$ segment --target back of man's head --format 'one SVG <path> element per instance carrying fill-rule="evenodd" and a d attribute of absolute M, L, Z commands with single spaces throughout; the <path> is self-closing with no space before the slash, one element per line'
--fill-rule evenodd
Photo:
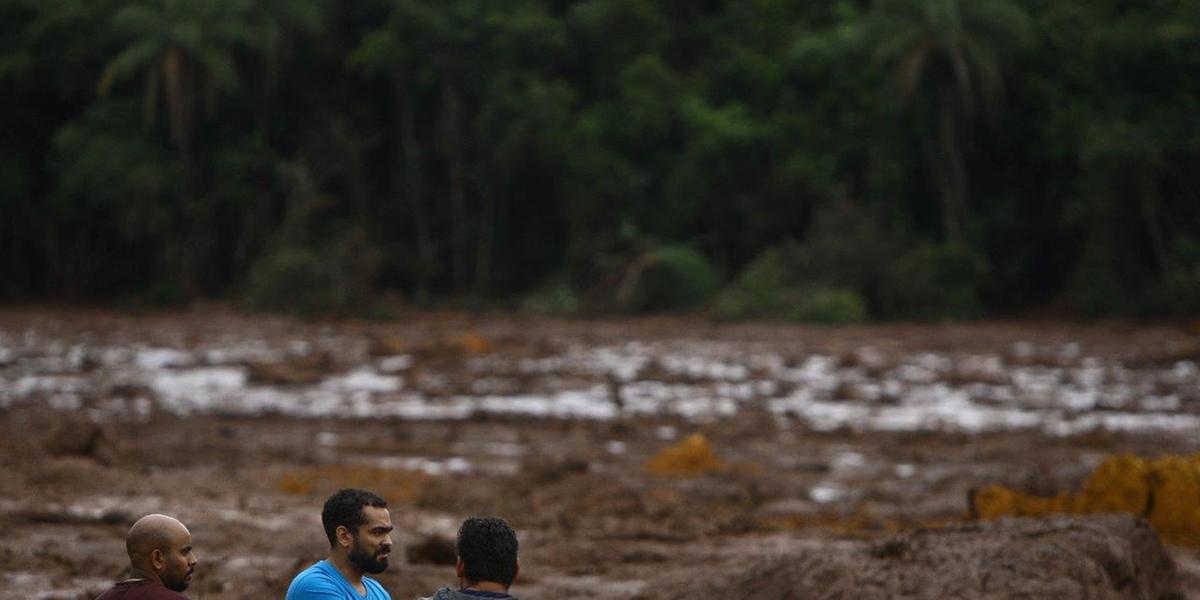
<path fill-rule="evenodd" d="M 506 588 L 511 586 L 517 572 L 518 542 L 514 531 L 504 519 L 492 517 L 472 517 L 463 522 L 458 532 L 456 547 L 459 558 L 463 564 L 463 577 L 469 585 L 485 582 L 499 583 Z"/>
<path fill-rule="evenodd" d="M 358 528 L 366 522 L 362 509 L 367 506 L 382 508 L 387 508 L 387 502 L 380 497 L 368 491 L 359 489 L 341 489 L 328 498 L 323 507 L 322 514 L 322 523 L 331 547 L 335 545 L 337 537 L 337 527 L 344 526 L 351 532 L 356 532 Z"/>

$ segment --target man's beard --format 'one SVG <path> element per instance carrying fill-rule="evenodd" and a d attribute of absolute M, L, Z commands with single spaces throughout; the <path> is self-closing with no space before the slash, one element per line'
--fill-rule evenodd
<path fill-rule="evenodd" d="M 377 553 L 366 550 L 356 544 L 349 554 L 348 557 L 350 561 L 365 572 L 372 574 L 377 574 L 383 572 L 387 567 L 387 557 L 377 558 Z"/>
<path fill-rule="evenodd" d="M 184 576 L 174 581 L 168 582 L 163 580 L 164 587 L 176 592 L 184 592 L 191 581 L 187 578 L 191 575 L 191 570 L 185 572 Z"/>

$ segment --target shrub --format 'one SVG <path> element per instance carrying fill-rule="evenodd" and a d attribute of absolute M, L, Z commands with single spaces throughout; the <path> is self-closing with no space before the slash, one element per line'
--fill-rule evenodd
<path fill-rule="evenodd" d="M 770 248 L 746 266 L 733 283 L 719 294 L 714 305 L 715 316 L 727 319 L 782 318 L 791 304 L 789 296 L 794 296 L 793 276 L 786 255 L 794 251 L 794 247 L 789 244 Z"/>
<path fill-rule="evenodd" d="M 803 272 L 804 248 L 788 243 L 769 249 L 749 264 L 732 284 L 722 291 L 715 303 L 713 312 L 718 318 L 733 319 L 767 318 L 830 323 L 858 322 L 867 319 L 866 302 L 859 293 L 842 287 L 822 285 L 806 285 L 797 273 Z"/>
<path fill-rule="evenodd" d="M 349 302 L 349 291 L 337 284 L 329 268 L 314 251 L 306 248 L 284 247 L 267 254 L 254 264 L 251 270 L 245 297 L 246 303 L 253 309 L 261 310 L 291 312 L 307 315 L 344 310 Z"/>
<path fill-rule="evenodd" d="M 861 295 L 853 291 L 835 288 L 815 287 L 805 291 L 791 309 L 789 316 L 794 320 L 824 323 L 848 323 L 865 321 L 867 314 L 866 304 Z"/>
<path fill-rule="evenodd" d="M 979 313 L 977 290 L 978 284 L 987 271 L 983 258 L 964 246 L 952 244 L 936 244 L 924 242 L 902 256 L 892 265 L 886 286 L 881 289 L 881 299 L 887 313 L 891 316 L 922 318 L 967 318 Z"/>
<path fill-rule="evenodd" d="M 1149 315 L 1164 315 L 1184 317 L 1200 316 L 1200 267 L 1189 270 L 1180 268 L 1172 269 L 1165 274 L 1161 282 L 1148 293 L 1142 312 Z"/>
<path fill-rule="evenodd" d="M 566 281 L 561 279 L 553 279 L 523 297 L 520 302 L 520 308 L 525 311 L 538 314 L 555 315 L 570 315 L 577 314 L 580 310 L 580 302 L 576 293 Z"/>
<path fill-rule="evenodd" d="M 691 307 L 708 300 L 716 289 L 717 277 L 709 261 L 692 247 L 680 245 L 656 248 L 640 255 L 627 270 L 621 285 L 617 292 L 617 303 L 624 310 L 636 312 L 650 312 Z"/>

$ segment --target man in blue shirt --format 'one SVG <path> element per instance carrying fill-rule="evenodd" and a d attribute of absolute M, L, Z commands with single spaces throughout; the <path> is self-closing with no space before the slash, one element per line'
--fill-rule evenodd
<path fill-rule="evenodd" d="M 386 501 L 371 492 L 357 489 L 343 489 L 335 493 L 325 502 L 322 513 L 322 521 L 330 546 L 329 557 L 316 563 L 296 576 L 287 590 L 286 600 L 391 600 L 390 596 L 378 582 L 364 574 L 378 574 L 386 569 L 392 545 L 390 533 L 393 529 Z"/>
<path fill-rule="evenodd" d="M 441 588 L 432 597 L 422 600 L 481 600 L 485 599 L 518 600 L 507 592 L 519 573 L 518 542 L 514 531 L 503 519 L 491 517 L 472 517 L 463 522 L 459 530 L 456 543 L 457 557 L 456 572 L 459 582 L 459 589 Z"/>

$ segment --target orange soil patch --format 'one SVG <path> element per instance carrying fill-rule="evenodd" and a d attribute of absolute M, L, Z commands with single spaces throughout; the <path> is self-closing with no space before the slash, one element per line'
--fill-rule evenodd
<path fill-rule="evenodd" d="M 1053 514 L 1079 514 L 1125 512 L 1145 517 L 1165 542 L 1179 545 L 1200 546 L 1200 454 L 1193 456 L 1165 456 L 1152 461 L 1129 455 L 1116 455 L 1106 460 L 1086 480 L 1080 493 L 1073 495 L 1064 492 L 1052 497 L 1031 496 L 997 485 L 990 485 L 978 491 L 971 500 L 972 514 L 983 519 L 992 519 L 1007 515 L 1020 516 L 1043 516 Z"/>
<path fill-rule="evenodd" d="M 286 493 L 296 495 L 327 494 L 342 488 L 358 488 L 370 490 L 391 502 L 411 503 L 418 499 L 429 478 L 426 473 L 364 466 L 347 466 L 328 465 L 323 466 L 299 468 L 290 470 L 275 481 L 276 488 Z"/>
<path fill-rule="evenodd" d="M 699 433 L 693 433 L 678 443 L 667 447 L 662 450 L 645 465 L 646 470 L 653 474 L 667 476 L 693 476 L 722 471 L 726 468 L 726 463 L 716 455 L 705 436 Z"/>

